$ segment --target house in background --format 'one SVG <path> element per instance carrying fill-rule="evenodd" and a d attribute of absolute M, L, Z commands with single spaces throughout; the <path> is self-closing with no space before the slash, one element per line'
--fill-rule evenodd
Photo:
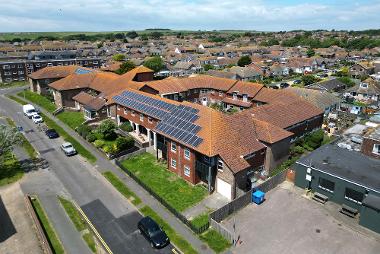
<path fill-rule="evenodd" d="M 368 78 L 362 82 L 352 87 L 346 91 L 345 96 L 347 98 L 353 98 L 354 100 L 376 105 L 379 103 L 380 95 L 380 86 L 377 82 L 370 78 Z"/>
<path fill-rule="evenodd" d="M 373 74 L 374 74 L 374 70 L 375 68 L 372 62 L 367 61 L 363 62 L 358 62 L 351 66 L 350 70 L 350 74 L 352 77 L 359 78 L 363 76 L 367 76 Z"/>
<path fill-rule="evenodd" d="M 344 91 L 347 87 L 347 85 L 336 78 L 332 78 L 334 79 L 325 80 L 317 83 L 312 84 L 306 88 L 317 90 L 329 92 L 331 93 L 336 92 L 340 93 Z"/>

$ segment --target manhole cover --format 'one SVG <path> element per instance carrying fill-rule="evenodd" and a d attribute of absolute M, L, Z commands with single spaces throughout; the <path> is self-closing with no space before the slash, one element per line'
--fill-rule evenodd
<path fill-rule="evenodd" d="M 316 229 L 316 233 L 320 233 L 322 231 L 320 229 Z"/>

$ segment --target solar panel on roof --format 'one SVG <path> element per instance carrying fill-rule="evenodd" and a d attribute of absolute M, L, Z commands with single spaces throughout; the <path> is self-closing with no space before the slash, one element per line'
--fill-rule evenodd
<path fill-rule="evenodd" d="M 77 69 L 76 69 L 75 73 L 80 75 L 81 74 L 85 74 L 93 72 L 91 71 L 93 70 L 81 69 L 83 68 L 79 68 Z"/>

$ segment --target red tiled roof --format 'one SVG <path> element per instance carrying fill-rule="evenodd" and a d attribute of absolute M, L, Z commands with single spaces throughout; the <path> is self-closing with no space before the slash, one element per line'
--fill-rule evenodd
<path fill-rule="evenodd" d="M 79 68 L 87 70 L 92 70 L 87 68 L 74 65 L 69 65 L 67 66 L 56 66 L 46 67 L 39 70 L 29 75 L 30 78 L 35 79 L 46 79 L 63 78 L 68 76 L 71 74 L 75 73 L 75 71 Z"/>

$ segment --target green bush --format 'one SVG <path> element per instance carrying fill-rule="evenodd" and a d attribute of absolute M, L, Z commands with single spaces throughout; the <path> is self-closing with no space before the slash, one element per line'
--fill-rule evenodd
<path fill-rule="evenodd" d="M 307 146 L 303 146 L 307 149 L 309 146 L 313 150 L 321 146 L 322 142 L 323 142 L 324 134 L 323 130 L 318 130 L 310 134 L 305 137 L 305 145 Z"/>
<path fill-rule="evenodd" d="M 86 139 L 87 141 L 92 143 L 93 142 L 97 140 L 97 138 L 95 134 L 93 133 L 89 133 L 86 137 Z"/>
<path fill-rule="evenodd" d="M 107 145 L 104 145 L 102 149 L 103 149 L 104 152 L 108 154 L 114 154 L 116 151 L 116 146 L 111 144 Z"/>
<path fill-rule="evenodd" d="M 126 132 L 130 132 L 133 131 L 133 127 L 131 126 L 130 122 L 126 122 L 122 123 L 119 127 L 120 129 Z"/>
<path fill-rule="evenodd" d="M 134 139 L 131 137 L 126 137 L 128 138 L 122 137 L 118 137 L 116 140 L 116 145 L 117 151 L 120 151 L 128 149 L 134 146 Z"/>
<path fill-rule="evenodd" d="M 83 125 L 78 126 L 77 130 L 78 134 L 85 138 L 86 137 L 90 134 L 92 130 L 91 127 L 85 124 L 81 124 Z"/>
<path fill-rule="evenodd" d="M 106 143 L 102 140 L 96 140 L 94 143 L 95 147 L 98 148 L 102 148 L 105 144 Z"/>
<path fill-rule="evenodd" d="M 103 121 L 97 128 L 96 132 L 102 134 L 105 140 L 114 140 L 117 136 L 115 132 L 116 127 L 117 127 L 115 123 L 111 120 L 108 119 L 108 120 Z"/>

